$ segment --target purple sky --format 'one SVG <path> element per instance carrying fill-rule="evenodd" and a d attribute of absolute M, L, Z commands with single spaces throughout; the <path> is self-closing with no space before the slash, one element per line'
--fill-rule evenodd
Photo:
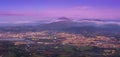
<path fill-rule="evenodd" d="M 119 19 L 120 17 L 120 0 L 0 0 L 0 21 L 5 21 L 22 20 L 37 20 L 47 18 L 58 18 L 63 16 L 71 18 L 91 18 L 108 19 Z"/>

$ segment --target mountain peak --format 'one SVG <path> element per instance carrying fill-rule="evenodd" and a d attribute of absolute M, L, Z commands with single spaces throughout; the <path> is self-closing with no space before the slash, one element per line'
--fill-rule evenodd
<path fill-rule="evenodd" d="M 66 17 L 61 17 L 56 20 L 65 21 L 72 21 L 72 20 Z"/>

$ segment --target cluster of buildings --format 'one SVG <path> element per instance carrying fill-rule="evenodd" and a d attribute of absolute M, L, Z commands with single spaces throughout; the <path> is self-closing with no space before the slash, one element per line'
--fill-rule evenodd
<path fill-rule="evenodd" d="M 118 47 L 119 49 L 120 45 L 120 40 L 115 39 L 117 38 L 111 37 L 99 36 L 93 37 L 95 38 L 90 37 L 86 37 L 81 35 L 75 34 L 62 33 L 58 33 L 58 36 L 56 37 L 61 38 L 65 38 L 64 42 L 63 40 L 62 43 L 63 44 L 65 45 L 66 44 L 77 46 L 95 46 L 103 48 L 117 48 Z"/>
<path fill-rule="evenodd" d="M 43 45 L 56 44 L 68 45 L 79 46 L 95 46 L 105 48 L 113 48 L 120 47 L 120 40 L 116 40 L 116 39 L 112 37 L 99 36 L 93 37 L 95 38 L 90 37 L 86 37 L 79 34 L 73 34 L 62 32 L 57 32 L 53 33 L 55 32 L 51 33 L 46 31 L 43 31 L 39 32 L 28 32 L 14 33 L 6 32 L 8 33 L 0 33 L 0 41 L 4 41 L 2 40 L 9 41 L 15 41 L 16 46 L 17 45 L 22 44 L 45 44 Z"/>

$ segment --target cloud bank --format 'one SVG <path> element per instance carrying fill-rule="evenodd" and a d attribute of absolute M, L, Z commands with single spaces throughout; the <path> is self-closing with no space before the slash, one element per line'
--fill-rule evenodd
<path fill-rule="evenodd" d="M 30 16 L 39 17 L 59 17 L 64 16 L 68 17 L 81 18 L 112 18 L 110 19 L 116 18 L 120 18 L 120 9 L 116 9 L 104 8 L 96 8 L 98 7 L 94 8 L 96 7 L 81 6 L 81 7 L 67 8 L 62 8 L 56 9 L 56 8 L 41 10 L 43 11 L 37 11 L 37 12 L 33 10 L 29 11 L 30 12 L 26 11 L 13 11 L 15 10 L 11 11 L 0 11 L 0 16 L 27 16 L 32 17 Z"/>

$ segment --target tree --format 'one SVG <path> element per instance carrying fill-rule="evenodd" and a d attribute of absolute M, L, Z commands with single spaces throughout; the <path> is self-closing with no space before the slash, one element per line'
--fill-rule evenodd
<path fill-rule="evenodd" d="M 17 55 L 13 52 L 7 52 L 6 55 L 5 53 L 3 57 L 17 57 Z"/>

